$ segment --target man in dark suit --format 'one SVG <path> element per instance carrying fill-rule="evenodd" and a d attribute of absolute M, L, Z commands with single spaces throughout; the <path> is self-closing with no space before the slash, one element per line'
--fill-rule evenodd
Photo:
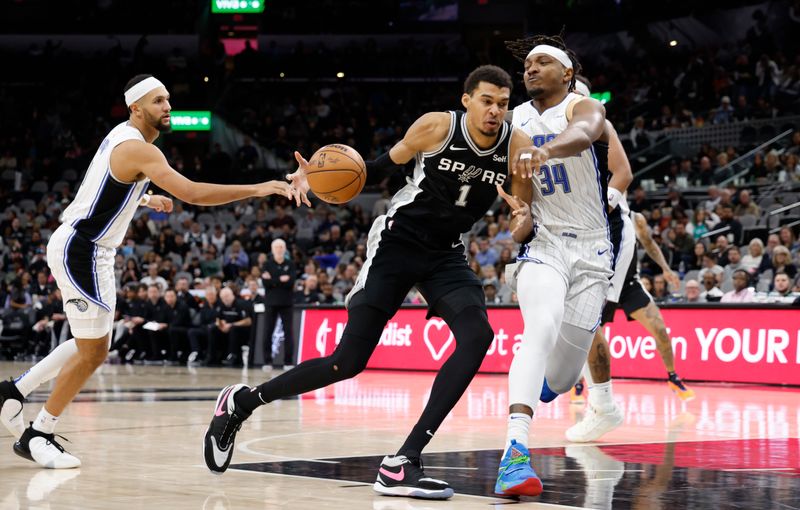
<path fill-rule="evenodd" d="M 265 300 L 267 308 L 267 317 L 265 347 L 266 348 L 265 359 L 269 363 L 277 360 L 272 360 L 271 340 L 276 325 L 277 317 L 281 318 L 284 335 L 284 355 L 283 366 L 294 366 L 294 341 L 292 328 L 293 314 L 293 289 L 296 271 L 294 263 L 287 255 L 286 243 L 281 239 L 275 239 L 271 244 L 271 256 L 262 268 L 262 277 L 265 290 Z"/>

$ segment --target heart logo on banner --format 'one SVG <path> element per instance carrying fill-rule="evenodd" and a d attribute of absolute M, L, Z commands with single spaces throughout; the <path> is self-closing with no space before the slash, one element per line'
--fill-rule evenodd
<path fill-rule="evenodd" d="M 444 340 L 439 337 L 443 337 L 442 328 L 447 328 L 447 324 L 444 320 L 436 319 L 430 319 L 425 326 L 423 334 L 425 343 L 432 356 L 435 361 L 439 361 L 443 356 L 448 347 L 450 346 L 454 339 L 452 332 L 447 329 L 446 330 L 448 337 Z M 429 331 L 432 327 L 435 328 L 434 337 L 433 339 L 430 338 Z M 439 344 L 438 348 L 435 346 Z"/>

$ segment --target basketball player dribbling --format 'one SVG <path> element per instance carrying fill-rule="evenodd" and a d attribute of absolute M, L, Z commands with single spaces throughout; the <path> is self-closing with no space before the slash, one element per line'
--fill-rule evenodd
<path fill-rule="evenodd" d="M 494 492 L 504 495 L 539 495 L 543 486 L 531 465 L 528 447 L 530 424 L 546 378 L 550 387 L 557 393 L 568 391 L 579 378 L 599 320 L 612 271 L 612 252 L 607 215 L 609 203 L 607 156 L 609 135 L 606 129 L 605 109 L 599 102 L 572 92 L 580 67 L 574 54 L 567 49 L 560 37 L 537 37 L 524 40 L 524 84 L 532 100 L 516 107 L 513 113 L 513 125 L 521 128 L 533 141 L 534 146 L 515 155 L 513 171 L 537 177 L 530 196 L 521 196 L 516 200 L 504 196 L 517 214 L 515 223 L 532 212 L 537 221 L 537 228 L 517 228 L 514 239 L 522 244 L 517 264 L 509 269 L 509 282 L 515 282 L 524 323 L 524 331 L 509 372 L 509 412 L 506 441 Z"/>
<path fill-rule="evenodd" d="M 164 85 L 151 75 L 138 75 L 125 84 L 124 95 L 130 114 L 129 120 L 117 126 L 105 137 L 91 163 L 73 201 L 62 214 L 60 227 L 52 234 L 47 247 L 47 263 L 63 296 L 65 313 L 74 338 L 62 344 L 17 380 L 0 382 L 0 409 L 3 423 L 18 439 L 14 445 L 15 453 L 44 467 L 58 469 L 80 467 L 80 460 L 67 452 L 55 439 L 54 430 L 59 417 L 97 367 L 102 364 L 108 353 L 116 299 L 114 260 L 116 248 L 122 241 L 136 210 L 140 205 L 167 212 L 172 211 L 172 200 L 164 196 L 145 194 L 151 181 L 180 200 L 197 205 L 213 206 L 247 198 L 279 194 L 300 203 L 303 198 L 288 182 L 273 181 L 249 185 L 217 185 L 190 181 L 170 167 L 161 151 L 152 144 L 160 134 L 170 129 L 170 96 Z M 58 375 L 55 387 L 37 418 L 25 430 L 22 415 L 22 400 L 38 386 Z"/>
<path fill-rule="evenodd" d="M 474 377 L 494 337 L 488 318 L 481 283 L 468 266 L 460 236 L 484 215 L 497 198 L 499 188 L 509 180 L 509 155 L 531 144 L 530 139 L 504 121 L 512 87 L 511 77 L 496 66 L 480 66 L 466 78 L 461 101 L 467 112 L 430 112 L 418 118 L 392 150 L 367 164 L 368 178 L 375 179 L 388 170 L 416 159 L 414 175 L 393 198 L 390 210 L 375 220 L 368 238 L 368 257 L 347 300 L 348 320 L 340 342 L 332 355 L 308 361 L 253 389 L 241 384 L 230 385 L 220 392 L 204 442 L 204 458 L 211 472 L 224 472 L 230 464 L 237 431 L 256 408 L 273 401 L 311 391 L 351 377 L 362 371 L 377 345 L 386 323 L 395 314 L 410 289 L 416 285 L 428 304 L 430 315 L 442 316 L 454 334 L 456 347 L 435 378 L 427 405 L 407 439 L 395 456 L 386 456 L 379 467 L 374 489 L 381 494 L 445 500 L 454 494 L 447 482 L 425 476 L 420 455 Z M 307 162 L 296 153 L 300 168 L 291 178 L 301 192 L 308 189 L 304 178 Z M 532 183 L 516 175 L 511 186 L 512 194 L 520 194 Z"/>

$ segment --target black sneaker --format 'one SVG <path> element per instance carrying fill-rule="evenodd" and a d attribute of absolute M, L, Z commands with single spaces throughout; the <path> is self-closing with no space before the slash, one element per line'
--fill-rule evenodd
<path fill-rule="evenodd" d="M 249 389 L 248 385 L 240 384 L 225 387 L 220 393 L 217 400 L 214 414 L 205 435 L 203 449 L 206 466 L 214 473 L 225 473 L 231 461 L 236 434 L 250 414 L 235 407 L 234 396 L 237 392 L 243 389 Z"/>
<path fill-rule="evenodd" d="M 81 461 L 69 453 L 56 441 L 54 434 L 46 434 L 35 429 L 32 425 L 25 430 L 13 447 L 14 452 L 19 456 L 37 463 L 43 467 L 53 469 L 69 469 L 76 468 L 81 466 Z"/>
<path fill-rule="evenodd" d="M 24 398 L 17 388 L 12 380 L 0 381 L 0 421 L 15 438 L 19 438 L 23 433 L 25 428 L 23 414 L 23 404 Z"/>
<path fill-rule="evenodd" d="M 453 489 L 444 481 L 427 477 L 424 472 L 421 461 L 415 462 L 402 455 L 396 456 L 386 456 L 381 463 L 376 481 L 373 486 L 374 491 L 385 495 L 413 497 L 427 499 L 448 499 L 454 495 Z"/>

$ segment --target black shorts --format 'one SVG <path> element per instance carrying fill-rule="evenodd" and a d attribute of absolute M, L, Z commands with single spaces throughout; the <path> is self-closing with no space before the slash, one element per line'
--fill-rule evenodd
<path fill-rule="evenodd" d="M 360 304 L 369 304 L 392 314 L 396 312 L 412 287 L 416 286 L 429 305 L 428 317 L 436 315 L 445 318 L 453 317 L 468 306 L 477 306 L 485 308 L 485 296 L 480 281 L 468 265 L 462 244 L 458 241 L 431 238 L 420 232 L 410 232 L 393 223 L 391 219 L 373 224 L 368 241 L 368 251 L 377 244 L 374 254 L 370 253 L 348 301 L 348 308 Z"/>
<path fill-rule="evenodd" d="M 632 313 L 646 307 L 652 300 L 651 296 L 646 292 L 638 278 L 631 278 L 626 280 L 623 286 L 618 303 L 607 301 L 603 310 L 601 320 L 601 324 L 613 321 L 615 312 L 620 306 L 625 313 L 628 321 L 634 320 L 631 316 Z"/>

